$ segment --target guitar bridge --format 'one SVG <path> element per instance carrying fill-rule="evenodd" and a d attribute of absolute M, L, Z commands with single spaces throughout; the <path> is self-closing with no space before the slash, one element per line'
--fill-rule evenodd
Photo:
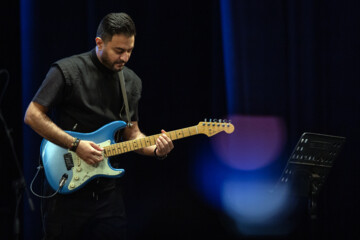
<path fill-rule="evenodd" d="M 69 170 L 74 167 L 74 165 L 71 153 L 68 153 L 64 154 L 64 159 L 67 170 Z"/>

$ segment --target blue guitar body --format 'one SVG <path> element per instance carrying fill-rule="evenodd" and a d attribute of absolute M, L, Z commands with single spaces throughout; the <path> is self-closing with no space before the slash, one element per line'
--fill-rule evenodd
<path fill-rule="evenodd" d="M 40 151 L 45 171 L 46 177 L 51 187 L 56 191 L 59 187 L 59 183 L 65 174 L 68 176 L 67 180 L 59 192 L 63 194 L 69 194 L 79 189 L 91 180 L 97 177 L 120 177 L 125 173 L 124 169 L 117 169 L 112 167 L 108 158 L 104 157 L 104 160 L 95 165 L 90 165 L 77 156 L 75 153 L 59 146 L 45 139 L 43 139 L 40 149 Z M 65 131 L 72 136 L 84 140 L 92 141 L 101 146 L 104 147 L 115 143 L 114 138 L 116 131 L 126 127 L 126 123 L 122 121 L 116 121 L 110 123 L 91 133 L 81 133 L 70 131 Z"/>

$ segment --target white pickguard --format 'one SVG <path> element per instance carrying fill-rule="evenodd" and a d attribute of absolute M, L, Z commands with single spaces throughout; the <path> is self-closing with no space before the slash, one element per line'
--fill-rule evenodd
<path fill-rule="evenodd" d="M 104 157 L 103 161 L 102 161 L 97 164 L 92 165 L 88 164 L 80 158 L 79 158 L 75 152 L 69 151 L 72 155 L 73 163 L 74 163 L 74 167 L 72 168 L 73 176 L 68 186 L 68 190 L 73 190 L 77 188 L 86 182 L 93 177 L 102 175 L 107 176 L 113 176 L 118 175 L 122 173 L 122 171 L 117 170 L 113 170 L 110 166 L 108 158 Z M 108 146 L 112 143 L 108 140 L 99 144 L 99 146 L 103 147 Z"/>

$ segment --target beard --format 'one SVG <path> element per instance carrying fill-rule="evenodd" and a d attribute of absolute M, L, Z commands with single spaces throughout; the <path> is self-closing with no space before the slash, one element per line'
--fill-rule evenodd
<path fill-rule="evenodd" d="M 107 52 L 104 51 L 100 58 L 101 61 L 106 67 L 112 71 L 117 72 L 121 71 L 124 68 L 125 62 L 120 60 L 116 61 L 111 61 L 107 53 Z"/>

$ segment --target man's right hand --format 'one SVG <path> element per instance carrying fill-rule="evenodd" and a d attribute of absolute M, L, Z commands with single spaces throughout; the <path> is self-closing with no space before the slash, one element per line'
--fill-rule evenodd
<path fill-rule="evenodd" d="M 100 162 L 103 160 L 103 153 L 104 149 L 93 142 L 84 140 L 80 140 L 79 144 L 76 150 L 76 154 L 83 160 L 87 163 L 92 165 Z"/>

